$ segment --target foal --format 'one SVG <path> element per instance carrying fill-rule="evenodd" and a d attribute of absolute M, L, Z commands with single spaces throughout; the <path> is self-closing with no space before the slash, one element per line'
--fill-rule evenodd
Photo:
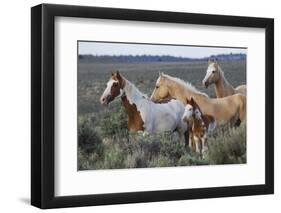
<path fill-rule="evenodd" d="M 193 98 L 190 99 L 192 100 L 187 99 L 187 104 L 185 108 L 185 111 L 182 118 L 185 123 L 186 121 L 188 128 L 189 126 L 189 138 L 190 140 L 189 144 L 192 150 L 195 152 L 195 151 L 199 153 L 201 158 L 202 158 L 204 153 L 206 152 L 208 148 L 207 137 L 208 133 L 214 130 L 216 126 L 216 124 L 215 120 L 213 116 L 207 115 L 202 113 L 200 108 Z"/>

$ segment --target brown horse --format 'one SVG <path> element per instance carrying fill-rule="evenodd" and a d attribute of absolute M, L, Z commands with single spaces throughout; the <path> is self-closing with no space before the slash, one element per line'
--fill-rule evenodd
<path fill-rule="evenodd" d="M 208 133 L 214 130 L 216 126 L 216 122 L 213 116 L 203 114 L 199 106 L 194 100 L 192 97 L 191 100 L 187 99 L 187 104 L 185 108 L 185 111 L 182 118 L 187 124 L 189 128 L 189 140 L 190 140 L 189 144 L 192 150 L 195 152 L 195 151 L 199 153 L 201 158 L 203 157 L 204 153 L 208 150 L 208 146 L 207 139 Z"/>
<path fill-rule="evenodd" d="M 229 83 L 225 77 L 224 73 L 216 60 L 215 59 L 213 60 L 209 60 L 208 63 L 208 67 L 206 71 L 206 74 L 202 82 L 203 85 L 207 88 L 210 84 L 215 84 L 215 88 L 216 98 L 220 98 L 228 96 L 239 93 L 245 95 L 246 97 L 246 89 L 247 91 L 246 85 L 241 85 L 235 88 Z"/>
<path fill-rule="evenodd" d="M 238 94 L 222 98 L 217 98 L 215 99 L 209 98 L 207 94 L 200 92 L 194 87 L 190 84 L 185 82 L 178 78 L 173 77 L 166 74 L 161 73 L 156 83 L 155 88 L 151 96 L 151 100 L 155 101 L 163 99 L 167 97 L 171 97 L 175 98 L 185 104 L 186 104 L 186 99 L 190 99 L 193 98 L 200 107 L 203 113 L 213 116 L 219 125 L 229 123 L 232 125 L 239 125 L 241 121 L 246 120 L 246 98 L 244 95 Z"/>

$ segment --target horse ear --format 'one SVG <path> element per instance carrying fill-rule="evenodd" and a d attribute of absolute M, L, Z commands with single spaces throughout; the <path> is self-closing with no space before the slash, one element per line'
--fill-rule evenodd
<path fill-rule="evenodd" d="M 159 75 L 160 77 L 164 77 L 164 73 L 159 71 Z"/>
<path fill-rule="evenodd" d="M 193 98 L 194 97 L 191 97 L 190 102 L 192 106 L 196 106 L 196 104 Z"/>
<path fill-rule="evenodd" d="M 218 63 L 217 59 L 214 59 L 214 66 L 217 70 L 218 68 Z"/>
<path fill-rule="evenodd" d="M 122 79 L 121 75 L 117 69 L 116 73 L 117 79 L 121 81 Z"/>

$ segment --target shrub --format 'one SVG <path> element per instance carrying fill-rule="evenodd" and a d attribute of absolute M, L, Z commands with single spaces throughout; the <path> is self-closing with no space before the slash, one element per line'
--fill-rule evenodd
<path fill-rule="evenodd" d="M 153 158 L 152 159 L 149 163 L 149 167 L 170 167 L 175 166 L 174 163 L 174 161 L 173 161 L 167 157 L 162 155 L 159 155 Z"/>
<path fill-rule="evenodd" d="M 125 112 L 124 108 L 120 102 L 115 101 L 119 103 L 112 102 L 104 112 L 100 115 L 101 121 L 100 128 L 101 126 L 101 133 L 103 137 L 117 137 L 115 136 L 123 137 L 127 137 L 128 133 L 127 122 L 127 116 Z"/>
<path fill-rule="evenodd" d="M 87 153 L 91 153 L 94 152 L 100 155 L 103 153 L 103 146 L 102 141 L 100 137 L 94 129 L 94 126 L 92 121 L 93 120 L 82 117 L 79 117 L 78 124 L 78 145 L 81 149 Z"/>
<path fill-rule="evenodd" d="M 209 149 L 205 155 L 203 160 L 200 158 L 198 153 L 193 152 L 180 141 L 176 133 L 168 132 L 156 134 L 143 135 L 143 133 L 132 132 L 128 132 L 127 128 L 126 119 L 121 108 L 113 107 L 116 113 L 108 114 L 101 122 L 97 118 L 88 115 L 87 119 L 83 117 L 79 117 L 78 130 L 78 137 L 79 141 L 78 154 L 78 166 L 79 170 L 94 169 L 110 169 L 133 168 L 160 167 L 187 166 L 213 164 L 223 164 L 246 163 L 246 124 L 242 123 L 240 127 L 234 128 L 227 126 L 218 127 L 208 139 Z M 105 138 L 102 141 L 99 135 L 101 135 Z M 97 128 L 95 122 L 100 122 Z M 106 126 L 99 126 L 100 123 Z"/>
<path fill-rule="evenodd" d="M 127 155 L 127 157 L 125 161 L 125 167 L 128 168 L 146 168 L 148 166 L 147 162 L 149 161 L 146 156 L 144 151 L 140 150 L 137 150 L 132 154 Z"/>
<path fill-rule="evenodd" d="M 100 156 L 96 153 L 95 152 L 91 153 L 87 153 L 82 149 L 79 146 L 78 149 L 78 170 L 82 170 L 99 169 L 100 167 L 101 166 L 97 166 L 100 159 Z"/>
<path fill-rule="evenodd" d="M 104 169 L 118 169 L 123 168 L 125 167 L 124 163 L 124 159 L 125 157 L 123 152 L 120 148 L 118 144 L 114 145 L 113 145 L 109 147 L 108 146 L 105 152 L 104 161 L 102 167 Z"/>
<path fill-rule="evenodd" d="M 247 124 L 243 123 L 239 126 L 241 127 L 234 128 L 228 127 L 228 131 L 225 131 L 225 127 L 219 128 L 217 130 L 215 134 L 217 136 L 209 138 L 208 142 L 209 146 L 208 154 L 207 155 L 207 159 L 209 160 L 210 164 L 223 164 L 246 163 L 246 125 Z"/>

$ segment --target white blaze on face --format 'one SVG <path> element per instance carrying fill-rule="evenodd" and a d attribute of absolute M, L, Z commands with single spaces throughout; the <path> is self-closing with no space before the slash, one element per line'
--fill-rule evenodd
<path fill-rule="evenodd" d="M 188 103 L 185 107 L 185 110 L 183 115 L 182 118 L 183 121 L 187 120 L 192 117 L 193 111 L 193 107 L 189 104 Z"/>
<path fill-rule="evenodd" d="M 107 82 L 107 86 L 102 95 L 100 99 L 102 103 L 103 101 L 104 103 L 104 101 L 111 93 L 111 89 L 113 84 L 117 82 L 118 82 L 118 81 L 111 79 Z"/>
<path fill-rule="evenodd" d="M 214 63 L 211 63 L 208 67 L 206 71 L 206 73 L 205 77 L 202 82 L 204 85 L 205 83 L 212 74 L 215 69 L 215 67 Z"/>

